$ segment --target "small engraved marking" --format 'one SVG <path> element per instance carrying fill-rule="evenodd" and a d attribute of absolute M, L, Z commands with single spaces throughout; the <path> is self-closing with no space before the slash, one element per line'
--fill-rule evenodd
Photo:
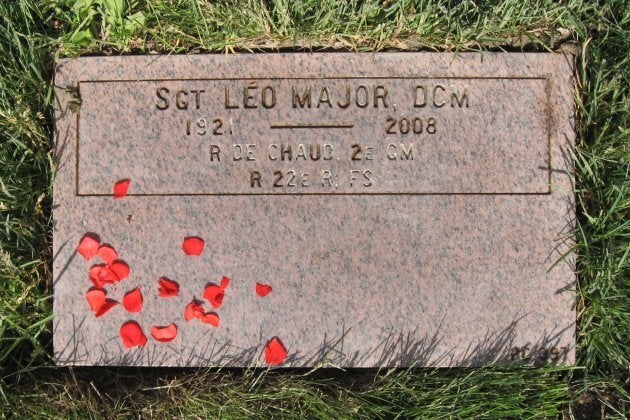
<path fill-rule="evenodd" d="M 307 129 L 330 128 L 339 128 L 346 129 L 353 128 L 355 124 L 343 123 L 339 124 L 333 123 L 321 123 L 317 124 L 301 123 L 271 123 L 270 126 L 271 129 Z"/>

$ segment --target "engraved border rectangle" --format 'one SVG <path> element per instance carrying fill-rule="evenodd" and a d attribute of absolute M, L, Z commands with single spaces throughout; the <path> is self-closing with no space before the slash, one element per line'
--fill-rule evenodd
<path fill-rule="evenodd" d="M 409 195 L 414 196 L 469 195 L 493 196 L 510 195 L 551 195 L 551 173 L 552 169 L 551 158 L 551 110 L 549 78 L 540 76 L 515 76 L 503 77 L 481 76 L 321 76 L 317 77 L 261 77 L 209 78 L 182 78 L 124 79 L 82 80 L 78 81 L 77 86 L 80 94 L 80 83 L 125 83 L 174 81 L 179 82 L 191 81 L 252 80 L 331 80 L 354 79 L 380 79 L 393 80 L 416 79 L 509 80 L 545 80 L 547 144 L 547 191 L 539 192 L 411 192 L 297 192 L 235 193 L 129 193 L 128 196 L 145 196 L 149 197 L 170 196 L 297 196 L 312 195 L 316 196 L 381 195 Z M 81 112 L 77 113 L 75 180 L 75 196 L 82 197 L 109 197 L 113 194 L 103 193 L 79 193 L 80 128 L 79 123 Z"/>

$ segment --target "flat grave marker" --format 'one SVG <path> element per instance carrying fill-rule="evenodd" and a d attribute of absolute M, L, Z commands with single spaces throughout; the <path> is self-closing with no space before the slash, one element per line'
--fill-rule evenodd
<path fill-rule="evenodd" d="M 487 363 L 574 364 L 575 342 L 573 227 L 575 212 L 570 155 L 574 143 L 572 57 L 554 54 L 462 53 L 293 54 L 90 57 L 59 61 L 56 73 L 56 177 L 54 187 L 54 349 L 59 365 L 208 366 L 476 366 Z"/>

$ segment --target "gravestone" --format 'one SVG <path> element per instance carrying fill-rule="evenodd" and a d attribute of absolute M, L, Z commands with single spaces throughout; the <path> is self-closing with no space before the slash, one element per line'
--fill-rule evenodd
<path fill-rule="evenodd" d="M 54 349 L 57 362 L 64 365 L 212 366 L 475 366 L 487 363 L 573 364 L 575 341 L 573 227 L 575 214 L 570 153 L 574 141 L 572 57 L 554 54 L 464 53 L 344 53 L 95 57 L 61 60 L 56 68 L 56 177 L 54 185 Z"/>

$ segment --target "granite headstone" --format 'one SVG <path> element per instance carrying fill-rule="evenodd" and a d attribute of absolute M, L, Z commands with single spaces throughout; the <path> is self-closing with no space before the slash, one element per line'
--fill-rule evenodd
<path fill-rule="evenodd" d="M 487 363 L 573 364 L 575 341 L 573 227 L 575 212 L 570 152 L 574 142 L 573 57 L 556 54 L 494 53 L 444 53 L 306 54 L 270 54 L 96 57 L 61 60 L 56 67 L 56 176 L 54 187 L 54 349 L 59 365 L 224 366 L 475 366 Z"/>

